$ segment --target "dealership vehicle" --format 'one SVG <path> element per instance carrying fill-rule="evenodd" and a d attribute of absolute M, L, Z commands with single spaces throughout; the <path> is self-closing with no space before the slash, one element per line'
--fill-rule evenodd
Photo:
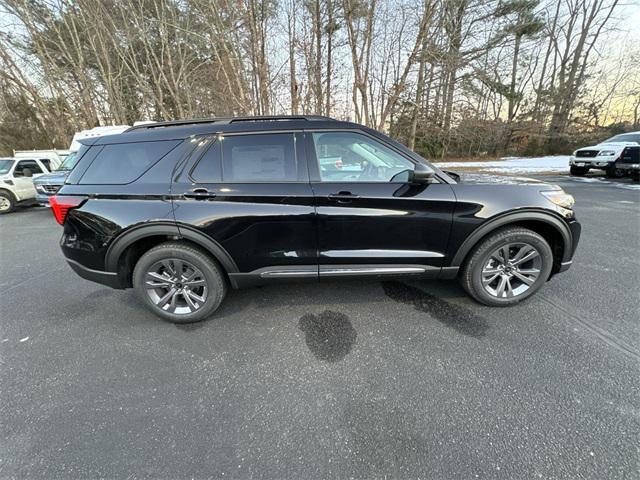
<path fill-rule="evenodd" d="M 47 150 L 14 150 L 14 154 L 13 158 L 20 159 L 36 159 L 46 166 L 46 167 L 50 172 L 58 168 L 63 162 L 69 153 L 69 150 L 49 149 Z"/>
<path fill-rule="evenodd" d="M 182 323 L 204 319 L 219 307 L 229 286 L 236 288 L 265 282 L 363 277 L 458 278 L 469 294 L 486 305 L 507 306 L 531 296 L 553 275 L 570 267 L 581 231 L 572 209 L 573 198 L 556 186 L 525 179 L 523 184 L 458 182 L 394 140 L 368 127 L 319 116 L 297 117 L 252 117 L 166 122 L 134 127 L 119 135 L 82 140 L 77 163 L 61 189 L 51 199 L 53 213 L 63 228 L 61 248 L 71 268 L 82 277 L 116 288 L 133 287 L 143 302 L 161 318 Z M 342 156 L 351 168 L 322 170 L 321 165 L 334 163 Z"/>
<path fill-rule="evenodd" d="M 640 145 L 638 146 L 632 146 L 626 147 L 621 157 L 617 163 L 617 167 L 625 173 L 630 175 L 635 182 L 640 181 Z"/>
<path fill-rule="evenodd" d="M 121 133 L 130 128 L 130 125 L 116 125 L 114 126 L 101 126 L 76 132 L 73 136 L 69 151 L 74 152 L 81 148 L 81 142 L 83 139 L 92 138 Z"/>
<path fill-rule="evenodd" d="M 60 166 L 55 171 L 38 177 L 33 179 L 33 183 L 36 191 L 36 201 L 43 206 L 50 206 L 49 202 L 49 198 L 57 192 L 65 182 L 66 178 L 76 162 L 77 158 L 77 152 L 71 152 Z"/>
<path fill-rule="evenodd" d="M 49 198 L 57 192 L 64 183 L 69 173 L 75 165 L 78 158 L 76 154 L 81 145 L 78 141 L 88 138 L 96 138 L 101 136 L 117 134 L 127 130 L 130 126 L 114 126 L 96 127 L 92 129 L 77 132 L 74 136 L 71 143 L 70 152 L 62 164 L 49 174 L 43 175 L 33 181 L 37 193 L 36 198 L 37 202 L 43 206 L 49 206 Z"/>
<path fill-rule="evenodd" d="M 33 183 L 33 179 L 41 175 L 49 173 L 48 164 L 39 159 L 28 159 L 0 158 L 0 214 L 10 213 L 16 205 L 34 201 L 36 196 L 36 192 Z"/>
<path fill-rule="evenodd" d="M 616 135 L 595 146 L 581 148 L 575 151 L 570 158 L 570 171 L 571 175 L 582 176 L 587 174 L 590 169 L 595 169 L 604 170 L 607 176 L 615 178 L 625 175 L 626 168 L 621 168 L 619 164 L 623 156 L 626 149 L 636 147 L 640 145 L 640 132 L 631 132 L 624 134 Z"/>

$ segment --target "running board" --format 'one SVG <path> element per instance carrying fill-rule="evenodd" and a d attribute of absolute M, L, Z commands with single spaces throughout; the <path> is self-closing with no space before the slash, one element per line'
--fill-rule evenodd
<path fill-rule="evenodd" d="M 441 269 L 440 268 L 417 265 L 355 265 L 343 266 L 323 265 L 319 267 L 319 277 L 326 277 L 359 276 L 397 275 L 414 274 L 423 274 L 432 269 L 437 272 Z"/>
<path fill-rule="evenodd" d="M 274 266 L 266 267 L 246 273 L 230 273 L 229 278 L 232 286 L 236 288 L 267 283 L 271 281 L 295 281 L 316 280 L 324 278 L 384 277 L 395 276 L 418 276 L 422 278 L 436 278 L 440 272 L 442 268 L 424 265 L 404 264 L 354 264 L 352 265 L 320 265 Z"/>

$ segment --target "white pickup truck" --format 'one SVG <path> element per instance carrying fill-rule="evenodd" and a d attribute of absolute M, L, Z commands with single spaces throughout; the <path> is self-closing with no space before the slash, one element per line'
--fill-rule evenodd
<path fill-rule="evenodd" d="M 620 134 L 608 139 L 597 145 L 578 149 L 572 155 L 569 162 L 571 175 L 582 176 L 588 173 L 590 169 L 597 169 L 604 170 L 608 177 L 622 177 L 625 173 L 625 169 L 618 164 L 618 160 L 622 160 L 626 149 L 640 146 L 640 132 L 629 132 L 631 133 Z"/>

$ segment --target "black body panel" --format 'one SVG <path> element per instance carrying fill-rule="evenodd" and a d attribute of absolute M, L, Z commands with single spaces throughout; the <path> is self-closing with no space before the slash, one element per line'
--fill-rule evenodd
<path fill-rule="evenodd" d="M 240 272 L 247 272 L 271 265 L 302 265 L 315 263 L 317 247 L 315 227 L 315 215 L 312 192 L 308 184 L 275 184 L 198 184 L 197 187 L 205 187 L 208 191 L 216 194 L 215 198 L 204 200 L 185 198 L 176 183 L 174 187 L 175 218 L 180 231 L 188 225 L 195 228 L 217 242 L 229 253 L 236 263 Z"/>
<path fill-rule="evenodd" d="M 319 263 L 323 265 L 344 263 L 351 264 L 393 263 L 420 264 L 441 267 L 446 253 L 455 203 L 455 199 L 451 186 L 444 184 L 412 185 L 388 183 L 317 183 L 312 184 L 316 199 L 318 221 Z M 335 195 L 345 195 L 336 199 Z"/>

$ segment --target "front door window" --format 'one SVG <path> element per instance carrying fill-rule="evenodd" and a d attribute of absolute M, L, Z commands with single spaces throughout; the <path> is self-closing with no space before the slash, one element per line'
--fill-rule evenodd
<path fill-rule="evenodd" d="M 392 182 L 403 183 L 409 181 L 409 173 L 415 168 L 413 163 L 388 147 L 365 135 L 352 132 L 319 132 L 313 134 L 313 139 L 321 182 Z"/>

